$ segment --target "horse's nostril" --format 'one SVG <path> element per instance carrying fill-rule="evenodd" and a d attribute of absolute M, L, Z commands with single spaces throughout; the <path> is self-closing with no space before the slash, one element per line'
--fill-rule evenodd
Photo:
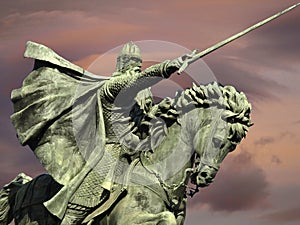
<path fill-rule="evenodd" d="M 201 177 L 206 178 L 207 176 L 207 172 L 201 172 L 200 175 Z"/>

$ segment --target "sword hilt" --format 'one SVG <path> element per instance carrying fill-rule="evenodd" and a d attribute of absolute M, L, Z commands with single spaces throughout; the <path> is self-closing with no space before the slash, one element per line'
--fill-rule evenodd
<path fill-rule="evenodd" d="M 182 64 L 177 72 L 178 76 L 179 75 L 192 63 L 198 59 L 196 56 L 197 56 L 198 50 L 196 49 L 195 48 L 191 54 L 187 54 L 181 57 L 180 61 L 181 61 L 180 63 Z"/>

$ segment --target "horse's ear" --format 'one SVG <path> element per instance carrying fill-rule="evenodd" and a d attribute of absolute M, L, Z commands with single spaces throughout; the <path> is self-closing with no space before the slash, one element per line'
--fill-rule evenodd
<path fill-rule="evenodd" d="M 250 127 L 254 125 L 254 123 L 253 122 L 249 122 L 248 125 L 248 127 Z"/>
<path fill-rule="evenodd" d="M 233 111 L 225 110 L 224 111 L 222 114 L 222 118 L 225 120 L 229 120 L 237 116 L 237 114 L 232 112 Z"/>

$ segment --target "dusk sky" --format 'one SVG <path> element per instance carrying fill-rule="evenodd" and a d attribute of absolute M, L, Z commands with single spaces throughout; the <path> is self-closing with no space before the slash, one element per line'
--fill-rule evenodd
<path fill-rule="evenodd" d="M 292 11 L 203 58 L 205 63 L 218 81 L 225 85 L 233 85 L 247 95 L 253 107 L 252 119 L 255 125 L 251 127 L 246 139 L 224 161 L 214 183 L 202 190 L 193 199 L 189 199 L 186 225 L 213 225 L 217 224 L 228 225 L 298 225 L 300 221 L 300 117 L 300 6 Z M 196 48 L 202 50 L 296 3 L 296 0 L 216 0 L 212 1 L 192 0 L 139 1 L 135 0 L 97 0 L 83 1 L 75 0 L 53 1 L 29 0 L 3 0 L 0 9 L 0 62 L 2 78 L 0 84 L 0 152 L 0 185 L 7 183 L 22 171 L 32 177 L 45 172 L 28 147 L 22 147 L 17 140 L 15 131 L 9 118 L 13 111 L 10 95 L 12 90 L 20 87 L 24 78 L 32 70 L 33 60 L 23 58 L 26 42 L 30 40 L 43 44 L 53 49 L 63 57 L 85 68 L 95 69 L 95 61 L 106 52 L 129 41 L 157 40 L 173 43 L 191 50 Z"/>

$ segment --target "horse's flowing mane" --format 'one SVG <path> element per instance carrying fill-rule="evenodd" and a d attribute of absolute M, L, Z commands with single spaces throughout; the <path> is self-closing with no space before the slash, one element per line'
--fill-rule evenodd
<path fill-rule="evenodd" d="M 246 135 L 248 129 L 252 124 L 250 119 L 251 105 L 248 101 L 244 93 L 237 91 L 233 86 L 223 86 L 215 81 L 206 85 L 197 86 L 194 83 L 192 87 L 183 91 L 177 92 L 175 98 L 165 98 L 158 104 L 153 106 L 150 111 L 143 110 L 144 106 L 138 106 L 143 112 L 138 124 L 134 124 L 138 128 L 136 134 L 140 136 L 145 136 L 145 132 L 148 136 L 149 128 L 148 123 L 155 118 L 159 118 L 163 119 L 167 127 L 171 126 L 173 123 L 177 122 L 177 118 L 195 108 L 201 108 L 216 107 L 223 110 L 221 116 L 223 120 L 227 121 L 230 126 L 230 133 L 227 138 L 232 142 L 236 144 L 240 142 Z"/>

